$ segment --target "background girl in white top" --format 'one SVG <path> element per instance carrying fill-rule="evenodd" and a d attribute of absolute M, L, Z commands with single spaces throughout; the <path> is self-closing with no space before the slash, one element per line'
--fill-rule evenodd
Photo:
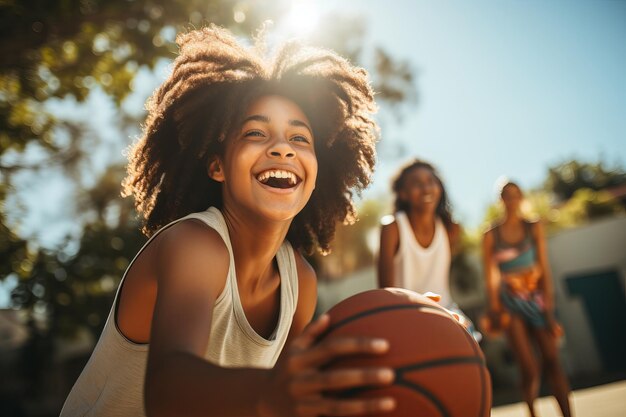
<path fill-rule="evenodd" d="M 180 51 L 170 76 L 148 101 L 148 114 L 141 140 L 132 148 L 124 191 L 135 198 L 136 206 L 145 219 L 144 230 L 151 238 L 126 271 L 99 343 L 65 403 L 62 416 L 247 416 L 342 416 L 378 413 L 394 408 L 392 398 L 336 399 L 326 394 L 335 390 L 392 383 L 393 371 L 387 368 L 324 370 L 324 365 L 341 355 L 383 353 L 389 348 L 385 340 L 366 338 L 336 338 L 314 343 L 329 323 L 325 316 L 307 327 L 316 305 L 316 275 L 301 253 L 317 247 L 327 251 L 337 223 L 355 214 L 351 195 L 369 184 L 375 159 L 376 124 L 370 116 L 376 109 L 366 72 L 331 52 L 288 44 L 271 60 L 241 45 L 229 32 L 213 26 L 178 36 Z"/>
<path fill-rule="evenodd" d="M 463 315 L 451 298 L 449 286 L 449 279 L 451 260 L 460 238 L 460 226 L 452 221 L 448 197 L 444 186 L 434 167 L 428 162 L 416 159 L 405 165 L 397 174 L 392 184 L 392 188 L 395 196 L 395 215 L 383 217 L 380 238 L 380 251 L 378 259 L 378 283 L 380 287 L 401 287 L 422 293 L 433 292 L 441 296 L 440 302 L 443 306 L 460 315 L 460 319 L 475 338 L 480 339 L 480 334 L 475 331 L 471 321 Z"/>

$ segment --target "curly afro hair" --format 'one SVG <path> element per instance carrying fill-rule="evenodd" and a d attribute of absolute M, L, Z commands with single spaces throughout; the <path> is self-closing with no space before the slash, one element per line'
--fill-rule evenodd
<path fill-rule="evenodd" d="M 266 59 L 260 49 L 242 46 L 227 30 L 214 25 L 177 36 L 180 53 L 174 62 L 172 73 L 147 102 L 147 116 L 141 139 L 130 148 L 127 175 L 123 182 L 123 196 L 134 195 L 136 208 L 145 218 L 143 232 L 148 236 L 175 219 L 213 206 L 222 209 L 221 184 L 207 177 L 207 166 L 212 157 L 223 154 L 225 141 L 240 124 L 249 104 L 261 95 L 274 94 L 285 96 L 300 106 L 312 123 L 319 169 L 315 190 L 306 206 L 293 220 L 287 237 L 293 246 L 307 253 L 312 253 L 316 246 L 323 253 L 328 253 L 337 222 L 353 222 L 356 216 L 352 196 L 369 185 L 376 160 L 375 144 L 379 130 L 372 116 L 376 111 L 373 93 L 365 70 L 352 65 L 332 51 L 308 47 L 292 42 L 284 44 L 272 59 Z"/>

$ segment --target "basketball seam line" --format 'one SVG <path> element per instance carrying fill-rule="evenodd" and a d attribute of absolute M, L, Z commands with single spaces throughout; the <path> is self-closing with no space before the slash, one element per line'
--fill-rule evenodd
<path fill-rule="evenodd" d="M 448 411 L 441 402 L 434 394 L 423 387 L 415 383 L 407 381 L 401 378 L 400 380 L 396 381 L 396 384 L 416 391 L 422 394 L 434 404 L 443 417 L 451 417 Z"/>
<path fill-rule="evenodd" d="M 318 339 L 321 339 L 331 332 L 343 326 L 348 323 L 362 318 L 371 315 L 381 312 L 386 311 L 398 310 L 403 309 L 423 309 L 423 308 L 435 310 L 446 313 L 449 316 L 453 318 L 450 314 L 445 311 L 442 307 L 433 306 L 425 304 L 403 304 L 399 305 L 389 306 L 380 307 L 356 314 L 343 319 L 328 328 Z"/>
<path fill-rule="evenodd" d="M 400 377 L 394 381 L 394 385 L 400 387 L 414 391 L 423 396 L 432 403 L 442 416 L 443 417 L 451 417 L 448 411 L 435 394 L 434 394 L 419 384 L 408 381 Z M 353 398 L 361 393 L 380 388 L 381 387 L 362 387 L 344 391 L 342 395 L 347 395 L 349 398 Z"/>
<path fill-rule="evenodd" d="M 431 361 L 414 365 L 407 366 L 396 369 L 396 381 L 394 384 L 407 387 L 406 388 L 417 390 L 430 400 L 439 410 L 443 417 L 450 417 L 447 410 L 435 395 L 416 383 L 407 381 L 403 375 L 407 372 L 421 370 L 427 368 L 445 365 L 451 365 L 461 363 L 474 363 L 480 365 L 481 367 L 485 366 L 484 360 L 479 357 L 455 357 L 453 358 L 449 358 Z M 480 411 L 482 408 L 482 397 L 479 409 Z"/>
<path fill-rule="evenodd" d="M 396 369 L 396 373 L 402 373 L 419 370 L 427 368 L 439 366 L 450 365 L 461 363 L 475 363 L 482 366 L 485 366 L 485 362 L 482 358 L 475 356 L 469 357 L 455 357 L 435 360 L 424 362 L 418 364 L 401 367 Z"/>

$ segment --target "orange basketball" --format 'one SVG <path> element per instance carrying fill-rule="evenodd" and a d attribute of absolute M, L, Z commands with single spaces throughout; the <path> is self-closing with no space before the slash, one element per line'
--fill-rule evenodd
<path fill-rule="evenodd" d="M 390 349 L 385 355 L 361 355 L 342 358 L 332 363 L 330 369 L 385 366 L 395 369 L 396 377 L 392 386 L 361 389 L 340 393 L 341 397 L 367 397 L 392 396 L 397 401 L 394 412 L 380 414 L 380 417 L 407 417 L 411 416 L 430 417 L 489 417 L 491 405 L 491 383 L 484 357 L 478 345 L 466 330 L 443 308 L 423 295 L 403 289 L 388 288 L 368 291 L 353 296 L 341 302 L 329 310 L 330 327 L 323 337 L 346 336 L 363 336 L 383 338 L 389 341 Z"/>

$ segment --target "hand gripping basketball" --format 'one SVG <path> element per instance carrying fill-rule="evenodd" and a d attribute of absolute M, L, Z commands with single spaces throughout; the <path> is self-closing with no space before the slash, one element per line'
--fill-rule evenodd
<path fill-rule="evenodd" d="M 352 390 L 375 386 L 383 387 L 393 383 L 394 373 L 390 368 L 383 366 L 353 367 L 338 369 L 326 369 L 330 363 L 347 356 L 378 356 L 387 352 L 389 345 L 385 339 L 362 336 L 350 336 L 330 338 L 319 343 L 315 341 L 327 330 L 330 319 L 325 315 L 309 325 L 280 358 L 272 372 L 259 407 L 259 415 L 265 417 L 295 417 L 338 416 L 365 415 L 382 413 L 392 410 L 396 404 L 392 397 L 387 396 L 347 399 L 335 398 L 324 395 L 324 393 L 340 390 Z"/>

